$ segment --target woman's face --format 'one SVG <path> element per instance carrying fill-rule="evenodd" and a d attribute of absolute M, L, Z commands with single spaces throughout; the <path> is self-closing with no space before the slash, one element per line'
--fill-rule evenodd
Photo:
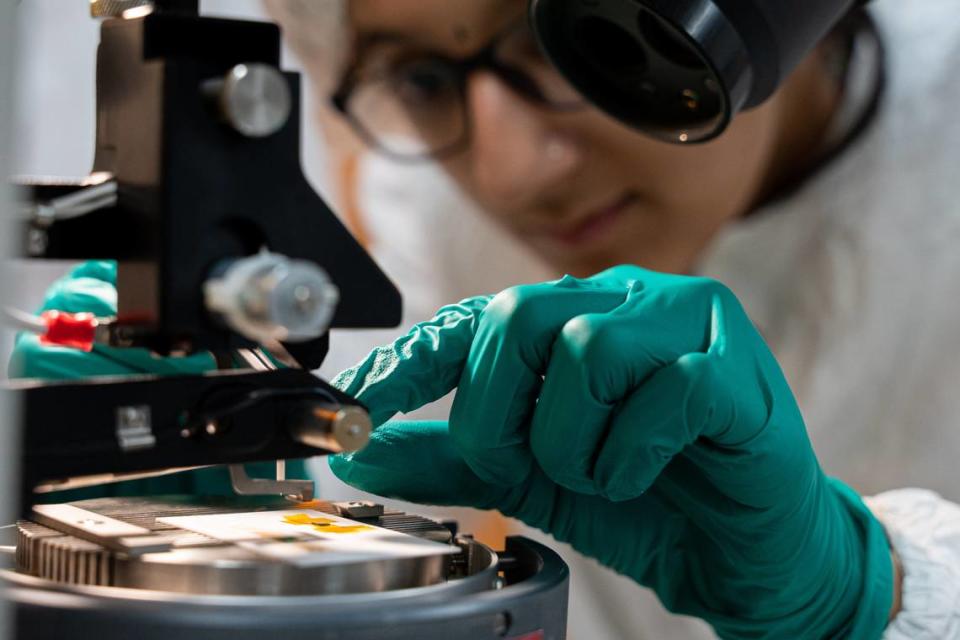
<path fill-rule="evenodd" d="M 571 112 L 552 111 L 521 96 L 490 72 L 479 72 L 472 75 L 466 92 L 472 127 L 472 142 L 466 149 L 442 161 L 445 169 L 498 223 L 519 238 L 559 271 L 580 275 L 591 274 L 615 264 L 632 263 L 663 271 L 682 272 L 689 270 L 723 223 L 744 214 L 770 185 L 786 118 L 780 95 L 761 107 L 738 117 L 723 136 L 704 145 L 682 146 L 659 142 L 641 135 L 591 107 Z M 431 52 L 457 58 L 475 53 L 524 15 L 526 0 L 350 0 L 351 21 L 359 39 L 388 34 L 392 47 Z"/>

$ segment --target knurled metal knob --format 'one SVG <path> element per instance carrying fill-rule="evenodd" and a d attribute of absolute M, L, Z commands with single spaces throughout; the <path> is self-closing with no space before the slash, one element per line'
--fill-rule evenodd
<path fill-rule="evenodd" d="M 148 8 L 153 8 L 153 0 L 90 0 L 90 13 L 92 17 L 97 18 L 122 17 L 124 13 L 133 9 Z"/>
<path fill-rule="evenodd" d="M 141 17 L 154 12 L 187 14 L 188 15 L 197 15 L 199 8 L 198 0 L 89 0 L 91 16 L 95 18 L 134 18 Z"/>

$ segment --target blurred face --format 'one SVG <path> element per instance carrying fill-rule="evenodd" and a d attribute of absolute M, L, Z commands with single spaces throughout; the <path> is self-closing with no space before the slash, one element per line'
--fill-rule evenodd
<path fill-rule="evenodd" d="M 763 106 L 738 117 L 724 135 L 711 143 L 686 147 L 653 141 L 589 107 L 568 111 L 550 109 L 529 99 L 492 72 L 478 71 L 470 76 L 465 92 L 471 129 L 470 144 L 441 160 L 443 167 L 497 222 L 560 271 L 585 276 L 616 264 L 631 263 L 662 271 L 683 272 L 691 269 L 707 244 L 724 224 L 745 214 L 798 161 L 808 155 L 823 127 L 832 103 L 819 84 L 817 72 L 799 70 L 794 89 L 788 87 Z M 428 53 L 451 58 L 468 58 L 523 18 L 526 0 L 350 0 L 351 21 L 359 41 L 387 42 L 388 46 L 359 48 L 360 63 L 377 65 L 377 55 L 395 59 Z M 790 100 L 802 92 L 803 116 L 795 117 L 797 100 Z M 824 118 L 810 117 L 823 108 Z"/>

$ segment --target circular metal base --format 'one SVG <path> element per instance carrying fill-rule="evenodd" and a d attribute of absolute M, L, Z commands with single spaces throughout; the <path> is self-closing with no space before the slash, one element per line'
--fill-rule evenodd
<path fill-rule="evenodd" d="M 252 640 L 299 637 L 327 640 L 441 639 L 476 640 L 516 639 L 563 640 L 566 627 L 568 569 L 553 551 L 524 538 L 509 538 L 502 556 L 464 535 L 456 539 L 462 553 L 411 565 L 404 559 L 385 564 L 377 562 L 303 571 L 243 555 L 243 549 L 218 544 L 143 555 L 137 560 L 109 553 L 53 531 L 60 541 L 45 540 L 43 559 L 27 547 L 17 549 L 17 563 L 35 562 L 55 579 L 0 569 L 0 587 L 15 613 L 15 638 L 46 640 L 77 638 L 157 640 Z M 154 530 L 158 516 L 272 510 L 289 504 L 272 501 L 231 500 L 217 503 L 181 498 L 115 498 L 75 503 L 78 507 Z M 363 521 L 430 539 L 450 541 L 450 531 L 428 519 L 389 511 Z M 96 584 L 79 584 L 82 575 L 65 560 L 53 568 L 57 552 L 63 558 L 84 558 L 103 562 Z M 20 524 L 21 539 L 30 528 L 35 541 L 44 539 L 34 525 Z"/>
<path fill-rule="evenodd" d="M 20 573 L 66 585 L 116 587 L 171 593 L 250 596 L 290 596 L 380 592 L 429 586 L 445 582 L 464 565 L 468 547 L 471 575 L 490 572 L 497 563 L 497 556 L 487 548 L 471 541 L 458 556 L 430 555 L 305 566 L 268 559 L 243 546 L 219 541 L 158 522 L 164 517 L 289 509 L 290 503 L 273 500 L 222 500 L 215 504 L 184 497 L 160 498 L 112 498 L 77 502 L 71 505 L 88 512 L 147 529 L 174 541 L 173 550 L 131 557 L 31 521 L 18 522 L 16 568 Z M 379 514 L 362 519 L 363 523 L 449 544 L 451 532 L 430 519 L 380 509 Z M 335 513 L 333 504 L 319 503 L 312 509 Z"/>
<path fill-rule="evenodd" d="M 411 638 L 422 640 L 494 640 L 502 638 L 548 640 L 562 640 L 565 636 L 567 608 L 568 570 L 558 555 L 541 545 L 519 537 L 507 540 L 509 567 L 501 566 L 465 578 L 425 587 L 373 593 L 294 597 L 238 596 L 202 596 L 106 587 L 64 585 L 8 571 L 0 571 L 0 585 L 12 606 L 16 621 L 15 638 L 32 640 L 61 640 L 72 638 L 159 640 L 261 640 L 265 638 L 305 637 L 326 640 L 377 640 Z M 503 583 L 497 576 L 498 568 L 503 575 Z"/>

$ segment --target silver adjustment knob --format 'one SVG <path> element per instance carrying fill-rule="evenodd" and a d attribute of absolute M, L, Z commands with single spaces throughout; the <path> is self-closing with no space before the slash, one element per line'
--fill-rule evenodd
<path fill-rule="evenodd" d="M 213 92 L 217 99 L 222 116 L 230 126 L 246 137 L 259 138 L 270 136 L 282 129 L 289 119 L 292 111 L 292 95 L 286 79 L 278 69 L 269 65 L 257 63 L 235 65 L 227 74 L 223 80 L 217 80 L 208 85 L 207 90 Z"/>
<path fill-rule="evenodd" d="M 257 255 L 237 260 L 228 265 L 220 276 L 208 280 L 205 284 L 205 299 L 207 308 L 221 317 L 229 327 L 246 337 L 262 344 L 274 341 L 297 343 L 320 338 L 328 330 L 339 300 L 339 291 L 323 269 L 311 262 L 296 260 L 264 251 Z"/>

